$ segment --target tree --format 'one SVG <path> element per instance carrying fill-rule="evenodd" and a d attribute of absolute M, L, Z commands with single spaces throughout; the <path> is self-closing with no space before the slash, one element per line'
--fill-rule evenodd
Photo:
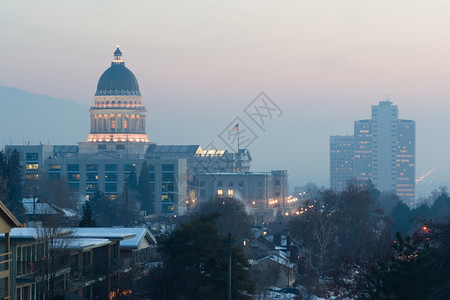
<path fill-rule="evenodd" d="M 151 214 L 154 213 L 155 207 L 153 192 L 151 186 L 150 181 L 149 166 L 148 164 L 145 160 L 142 165 L 141 171 L 140 173 L 138 185 L 138 189 L 140 194 L 140 200 L 142 209 L 147 211 L 147 212 Z"/>
<path fill-rule="evenodd" d="M 194 215 L 189 223 L 183 223 L 160 241 L 159 251 L 163 257 L 163 264 L 161 268 L 152 274 L 152 279 L 153 286 L 152 297 L 156 299 L 225 299 L 227 291 L 228 257 L 227 238 L 220 235 L 216 227 L 217 214 L 202 215 Z M 254 292 L 254 284 L 250 278 L 249 265 L 241 247 L 232 246 L 232 299 L 245 299 L 244 292 Z"/>
<path fill-rule="evenodd" d="M 237 238 L 247 238 L 250 236 L 251 222 L 251 218 L 248 214 L 244 205 L 241 201 L 234 198 L 217 198 L 211 200 L 203 205 L 200 210 L 202 213 L 207 214 L 216 213 L 220 215 L 216 220 L 216 225 L 220 234 L 225 236 L 230 233 Z"/>
<path fill-rule="evenodd" d="M 96 227 L 96 223 L 92 215 L 92 209 L 89 203 L 89 200 L 86 200 L 83 206 L 83 214 L 82 219 L 80 222 L 79 227 Z"/>
<path fill-rule="evenodd" d="M 20 164 L 20 154 L 15 148 L 13 151 L 5 154 L 1 150 L 0 161 L 0 170 L 4 187 L 6 186 L 6 192 L 4 195 L 5 199 L 1 199 L 12 213 L 16 215 L 23 215 L 24 209 L 22 203 L 22 168 Z"/>
<path fill-rule="evenodd" d="M 35 277 L 42 279 L 40 299 L 61 299 L 60 291 L 62 290 L 58 288 L 64 286 L 65 282 L 64 270 L 67 270 L 70 266 L 70 262 L 68 258 L 69 254 L 68 249 L 73 240 L 69 237 L 72 231 L 64 227 L 62 216 L 57 214 L 47 214 L 42 222 L 43 226 L 36 227 L 36 239 L 40 241 L 44 241 L 45 251 L 40 254 L 44 256 L 37 263 L 35 267 Z"/>
<path fill-rule="evenodd" d="M 50 178 L 46 173 L 40 175 L 39 180 L 38 192 L 39 200 L 56 206 L 62 208 L 66 208 L 77 209 L 77 199 L 76 194 L 70 188 L 69 183 L 66 177 Z"/>
<path fill-rule="evenodd" d="M 317 194 L 317 198 L 313 198 L 305 203 L 305 208 L 300 209 L 301 213 L 290 221 L 291 232 L 295 241 L 299 244 L 302 255 L 299 265 L 302 277 L 305 287 L 309 290 L 317 290 L 323 287 L 319 284 L 321 278 L 332 275 L 335 270 L 339 268 L 336 262 L 338 259 L 338 244 L 336 238 L 339 228 L 338 217 L 339 213 L 336 208 L 336 201 L 337 195 L 331 191 L 325 191 Z"/>
<path fill-rule="evenodd" d="M 89 205 L 91 206 L 93 219 L 95 219 L 96 224 L 101 227 L 120 226 L 138 225 L 141 223 L 142 217 L 138 203 L 129 195 L 128 200 L 125 192 L 118 195 L 115 199 L 111 199 L 98 190 L 95 190 L 89 201 Z"/>

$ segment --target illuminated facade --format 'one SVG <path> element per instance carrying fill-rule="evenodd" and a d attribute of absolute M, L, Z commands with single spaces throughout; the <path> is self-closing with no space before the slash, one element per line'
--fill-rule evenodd
<path fill-rule="evenodd" d="M 114 58 L 110 66 L 101 76 L 98 82 L 96 92 L 94 98 L 94 105 L 90 109 L 90 133 L 88 137 L 87 143 L 79 143 L 81 153 L 85 153 L 94 152 L 100 150 L 115 150 L 135 153 L 144 152 L 149 143 L 149 139 L 146 133 L 146 109 L 142 104 L 142 98 L 137 80 L 133 73 L 125 66 L 120 49 L 118 46 L 114 53 Z"/>
<path fill-rule="evenodd" d="M 250 163 L 252 159 L 248 149 L 240 149 L 236 153 L 218 149 L 204 149 L 198 145 L 158 145 L 150 143 L 146 130 L 146 109 L 142 103 L 142 98 L 136 77 L 125 65 L 122 59 L 122 53 L 117 46 L 111 66 L 100 76 L 94 98 L 94 104 L 90 109 L 90 132 L 86 141 L 73 145 L 32 145 L 20 146 L 14 145 L 6 146 L 6 150 L 19 149 L 26 179 L 36 179 L 45 173 L 51 179 L 62 177 L 66 178 L 71 188 L 78 192 L 80 201 L 93 194 L 97 189 L 114 199 L 123 192 L 128 176 L 134 171 L 138 178 L 144 161 L 149 165 L 150 184 L 152 188 L 154 204 L 147 212 L 162 215 L 184 215 L 190 207 L 194 208 L 198 199 L 205 201 L 217 195 L 217 190 L 205 190 L 201 182 L 214 180 L 218 173 L 224 174 L 240 179 L 236 181 L 236 189 L 227 189 L 225 197 L 239 196 L 256 207 L 273 207 L 276 199 L 279 206 L 284 206 L 287 193 L 287 171 L 276 171 L 265 173 L 250 173 Z M 257 176 L 262 178 L 261 187 Z M 246 188 L 240 186 L 241 180 Z"/>
<path fill-rule="evenodd" d="M 229 198 L 241 199 L 248 210 L 258 217 L 270 219 L 277 212 L 286 208 L 290 205 L 288 194 L 288 172 L 285 170 L 276 170 L 269 172 L 231 172 L 201 173 L 196 175 L 196 190 L 199 191 L 198 197 L 198 201 L 200 205 L 212 199 L 221 198 L 225 201 Z"/>

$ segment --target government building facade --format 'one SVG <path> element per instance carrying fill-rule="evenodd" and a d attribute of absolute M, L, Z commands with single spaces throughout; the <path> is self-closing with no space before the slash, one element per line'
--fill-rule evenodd
<path fill-rule="evenodd" d="M 287 196 L 287 170 L 262 173 L 250 173 L 251 156 L 247 149 L 240 149 L 235 153 L 219 149 L 204 149 L 198 145 L 158 145 L 151 142 L 146 132 L 146 109 L 143 103 L 137 79 L 124 63 L 121 50 L 117 46 L 111 66 L 100 77 L 94 99 L 94 104 L 90 109 L 90 131 L 86 142 L 80 142 L 76 145 L 7 145 L 5 151 L 16 149 L 20 152 L 25 171 L 24 177 L 29 180 L 37 179 L 45 173 L 51 179 L 62 177 L 66 178 L 71 188 L 78 192 L 81 201 L 93 194 L 97 189 L 103 192 L 113 200 L 119 194 L 123 193 L 128 176 L 133 172 L 139 175 L 144 161 L 148 163 L 150 182 L 153 194 L 154 206 L 150 212 L 159 215 L 183 215 L 196 206 L 215 197 L 234 197 L 237 193 L 246 204 L 259 203 L 254 207 L 269 211 L 281 208 Z M 225 194 L 221 194 L 213 179 L 222 176 L 227 183 L 233 178 L 238 178 L 235 185 L 227 186 Z"/>

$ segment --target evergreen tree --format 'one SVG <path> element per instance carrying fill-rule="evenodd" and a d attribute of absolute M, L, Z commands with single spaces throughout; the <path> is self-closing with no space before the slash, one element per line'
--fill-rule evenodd
<path fill-rule="evenodd" d="M 211 200 L 201 207 L 201 212 L 205 214 L 217 213 L 219 216 L 216 220 L 216 224 L 220 234 L 225 235 L 230 233 L 237 238 L 248 238 L 250 235 L 250 231 L 252 223 L 244 205 L 243 202 L 233 198 L 218 198 Z"/>
<path fill-rule="evenodd" d="M 225 299 L 227 292 L 228 268 L 228 238 L 220 235 L 215 224 L 218 214 L 195 215 L 190 222 L 182 224 L 162 240 L 159 247 L 159 251 L 163 256 L 164 262 L 161 268 L 153 272 L 151 277 L 152 283 L 152 299 Z M 244 291 L 250 293 L 254 290 L 254 283 L 250 278 L 249 265 L 241 247 L 233 245 L 231 252 L 232 269 L 231 274 L 232 299 L 245 299 Z"/>
<path fill-rule="evenodd" d="M 15 148 L 13 151 L 2 156 L 3 180 L 7 179 L 6 180 L 6 198 L 4 199 L 4 203 L 13 214 L 18 215 L 22 215 L 24 212 L 22 201 L 22 168 L 20 164 L 20 154 Z"/>
<path fill-rule="evenodd" d="M 132 166 L 132 169 L 127 179 L 127 185 L 129 190 L 136 190 L 138 185 L 137 182 L 135 166 Z"/>
<path fill-rule="evenodd" d="M 92 215 L 93 214 L 92 209 L 90 205 L 89 200 L 86 200 L 83 206 L 83 214 L 82 219 L 80 222 L 79 227 L 96 227 L 96 223 Z"/>
<path fill-rule="evenodd" d="M 138 190 L 140 194 L 140 200 L 142 209 L 146 211 L 150 214 L 154 213 L 155 209 L 155 207 L 153 193 L 150 182 L 149 166 L 147 162 L 145 160 L 142 165 L 141 171 L 140 173 L 138 186 Z"/>

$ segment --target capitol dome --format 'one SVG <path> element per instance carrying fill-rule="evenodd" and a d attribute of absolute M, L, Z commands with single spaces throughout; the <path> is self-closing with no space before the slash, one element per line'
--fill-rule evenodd
<path fill-rule="evenodd" d="M 127 68 L 126 69 L 125 64 L 122 60 L 122 53 L 118 46 L 114 54 L 114 59 L 110 66 L 101 76 L 98 82 L 97 89 L 95 96 L 112 95 L 133 95 L 140 96 L 139 86 L 136 78 L 132 72 Z"/>

